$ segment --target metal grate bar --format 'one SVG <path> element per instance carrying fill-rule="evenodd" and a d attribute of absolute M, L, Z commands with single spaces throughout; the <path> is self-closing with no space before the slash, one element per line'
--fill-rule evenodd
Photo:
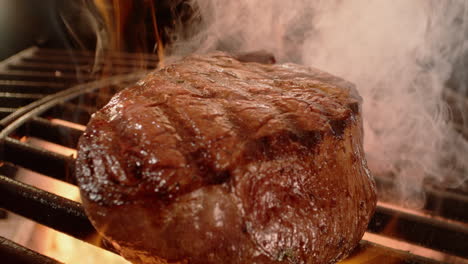
<path fill-rule="evenodd" d="M 0 249 L 1 263 L 6 264 L 60 264 L 61 262 L 38 253 L 24 247 L 9 240 L 5 238 L 0 236 Z"/>
<path fill-rule="evenodd" d="M 56 57 L 48 56 L 46 57 L 31 57 L 21 59 L 25 62 L 44 63 L 55 63 L 77 65 L 94 65 L 95 61 L 94 59 L 91 59 L 80 57 L 75 58 L 67 56 L 58 56 Z M 147 65 L 152 68 L 157 67 L 158 63 L 145 60 L 133 58 L 134 59 L 121 59 L 113 58 L 109 59 L 105 58 L 105 64 L 108 65 L 129 67 L 134 66 L 143 66 Z"/>
<path fill-rule="evenodd" d="M 53 107 L 44 114 L 44 116 L 48 116 L 57 117 L 62 119 L 68 121 L 76 123 L 83 125 L 87 125 L 88 122 L 92 113 L 86 110 L 80 108 L 76 109 L 76 106 L 72 104 L 68 103 L 64 103 Z"/>
<path fill-rule="evenodd" d="M 36 94 L 14 93 L 1 93 L 0 91 L 0 105 L 3 107 L 8 107 L 15 108 L 23 106 L 35 101 L 36 100 L 41 98 L 45 95 L 40 94 Z"/>
<path fill-rule="evenodd" d="M 7 116 L 14 112 L 15 110 L 16 112 L 16 108 L 10 108 L 0 107 L 0 119 L 2 119 Z"/>
<path fill-rule="evenodd" d="M 468 193 L 458 190 L 442 188 L 439 188 L 433 183 L 426 182 L 423 187 L 426 195 L 426 200 L 423 209 L 431 212 L 431 214 L 454 220 L 464 222 L 468 222 L 468 205 Z M 385 177 L 377 175 L 374 175 L 377 185 L 379 191 L 385 192 L 385 190 L 390 190 L 395 188 L 391 177 Z"/>
<path fill-rule="evenodd" d="M 74 170 L 74 159 L 70 157 L 65 156 L 40 148 L 33 146 L 27 144 L 11 138 L 4 138 L 2 144 L 3 148 L 0 155 L 2 155 L 1 160 L 17 165 L 21 167 L 35 171 L 42 174 L 47 175 L 60 180 L 72 183 L 76 182 L 73 176 Z"/>
<path fill-rule="evenodd" d="M 436 219 L 408 213 L 382 206 L 378 206 L 376 211 L 368 227 L 368 231 L 407 241 L 411 243 L 415 243 L 422 246 L 458 256 L 468 258 L 468 226 L 462 224 L 450 223 Z"/>
<path fill-rule="evenodd" d="M 4 80 L 0 80 L 0 92 L 26 93 L 33 93 L 50 94 L 55 93 L 67 87 L 63 84 L 54 82 L 40 82 L 22 81 Z"/>
<path fill-rule="evenodd" d="M 45 63 L 32 62 L 24 62 L 20 64 L 12 64 L 7 66 L 9 70 L 32 71 L 44 72 L 55 73 L 57 70 L 63 73 L 72 74 L 76 72 L 81 72 L 91 74 L 93 69 L 93 65 L 84 65 L 78 68 L 76 65 L 70 64 Z M 112 70 L 114 72 L 125 73 L 129 73 L 137 69 L 141 70 L 141 66 L 135 66 L 117 65 L 117 67 L 113 67 Z M 102 66 L 105 65 L 101 63 L 96 66 Z M 146 68 L 151 68 L 149 64 Z"/>
<path fill-rule="evenodd" d="M 59 231 L 66 233 L 76 238 L 87 241 L 91 241 L 95 240 L 96 232 L 94 228 L 88 219 L 80 203 L 58 196 L 54 194 L 34 187 L 14 180 L 0 174 L 0 207 L 30 219 Z"/>
<path fill-rule="evenodd" d="M 40 48 L 42 49 L 37 49 L 34 53 L 35 55 L 44 56 L 54 55 L 61 56 L 75 56 L 73 55 L 85 56 L 94 58 L 96 55 L 96 51 L 77 50 L 69 51 L 71 50 L 50 49 L 44 48 Z M 105 56 L 121 58 L 123 59 L 126 58 L 145 58 L 146 60 L 157 61 L 159 60 L 158 55 L 154 54 L 142 53 L 134 53 L 120 52 L 118 53 L 110 53 L 105 55 Z"/>
<path fill-rule="evenodd" d="M 57 73 L 51 73 L 32 71 L 25 71 L 9 70 L 0 72 L 0 79 L 14 80 L 43 81 L 48 82 L 52 81 L 53 82 L 72 83 L 77 81 L 77 74 Z M 82 76 L 80 81 L 88 81 L 93 79 L 89 76 Z"/>
<path fill-rule="evenodd" d="M 83 131 L 73 128 L 65 126 L 59 124 L 55 124 L 46 119 L 38 117 L 34 117 L 26 122 L 18 131 L 22 135 L 29 136 L 39 138 L 67 147 L 72 148 L 76 148 L 77 142 Z"/>
<path fill-rule="evenodd" d="M 427 195 L 425 209 L 429 211 L 435 212 L 439 215 L 452 219 L 464 222 L 468 222 L 468 196 L 456 192 L 452 192 L 445 190 L 439 190 L 434 187 L 430 186 L 427 190 Z"/>
<path fill-rule="evenodd" d="M 35 47 L 31 47 L 31 48 L 26 49 L 6 59 L 7 60 L 0 61 L 0 71 L 2 71 L 6 70 L 6 66 L 9 64 L 20 62 L 23 57 L 33 56 L 34 52 L 39 48 Z"/>
<path fill-rule="evenodd" d="M 84 104 L 80 101 L 82 101 L 78 95 L 77 99 L 68 99 L 68 101 L 76 102 L 76 104 L 69 103 L 65 103 L 62 101 L 54 101 L 54 104 L 47 108 L 47 109 L 42 115 L 43 117 L 52 118 L 57 118 L 65 120 L 71 122 L 83 125 L 87 124 L 89 120 L 91 115 L 98 109 L 96 105 L 92 106 L 87 106 L 83 108 L 78 106 Z M 134 74 L 112 77 L 108 80 L 116 80 L 115 82 L 106 80 L 102 82 L 106 85 L 101 87 L 101 91 L 105 94 L 109 94 L 109 95 L 115 91 L 120 89 L 129 85 L 136 80 L 128 77 L 136 76 L 140 76 L 143 72 L 138 72 Z M 93 88 L 93 85 L 97 85 L 102 81 L 97 81 L 88 85 L 84 84 L 75 87 L 73 91 L 80 92 L 82 89 L 76 89 L 82 87 L 91 91 L 90 87 Z M 106 101 L 102 103 L 108 103 Z"/>
<path fill-rule="evenodd" d="M 353 252 L 344 262 L 349 263 L 381 263 L 404 264 L 440 264 L 440 262 L 433 260 L 413 255 L 406 252 L 401 251 L 386 247 L 367 241 L 361 240 L 358 246 Z"/>
<path fill-rule="evenodd" d="M 36 71 L 43 72 L 59 71 L 63 73 L 63 72 L 68 73 L 74 73 L 77 71 L 77 67 L 74 65 L 70 64 L 50 63 L 28 62 L 20 62 L 22 63 L 14 64 L 10 64 L 6 66 L 10 70 Z M 92 69 L 91 65 L 86 65 L 88 66 L 78 68 L 79 70 L 91 72 Z"/>
<path fill-rule="evenodd" d="M 78 107 L 80 108 L 84 111 L 90 112 L 91 114 L 99 110 L 100 109 L 109 102 L 112 97 L 116 92 L 117 90 L 113 89 L 110 91 L 106 91 L 102 90 L 99 92 L 87 93 L 80 96 L 74 99 L 69 101 L 71 103 L 77 105 L 74 107 Z"/>
<path fill-rule="evenodd" d="M 79 62 L 95 62 L 96 58 L 93 54 L 85 53 L 55 54 L 42 54 L 36 51 L 32 57 L 39 59 L 54 61 L 61 61 L 66 58 Z M 127 55 L 119 53 L 107 53 L 109 54 L 104 54 L 96 59 L 98 60 L 103 59 L 101 60 L 106 60 L 112 62 L 114 61 L 131 62 L 129 63 L 146 61 L 150 62 L 157 63 L 158 59 L 156 58 L 147 58 L 143 55 Z"/>
<path fill-rule="evenodd" d="M 18 170 L 18 168 L 8 163 L 2 163 L 0 166 L 0 174 L 8 177 L 13 178 L 15 177 Z"/>

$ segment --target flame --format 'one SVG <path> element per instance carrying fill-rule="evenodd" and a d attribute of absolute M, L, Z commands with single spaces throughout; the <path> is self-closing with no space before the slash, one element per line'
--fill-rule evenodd
<path fill-rule="evenodd" d="M 357 250 L 350 256 L 344 260 L 340 261 L 339 264 L 356 264 L 375 263 L 383 263 L 383 262 L 377 261 L 379 257 L 383 257 L 379 252 L 374 249 L 371 248 L 371 247 L 367 247 L 362 249 L 360 248 Z M 392 262 L 384 262 L 386 263 L 394 263 Z"/>
<path fill-rule="evenodd" d="M 153 1 L 150 1 L 151 12 L 152 18 L 152 22 L 155 35 L 157 42 L 155 46 L 155 48 L 157 51 L 158 56 L 159 60 L 159 67 L 163 67 L 164 65 L 164 49 L 161 37 L 159 32 L 159 28 L 157 23 L 156 14 L 156 9 Z"/>
<path fill-rule="evenodd" d="M 153 1 L 138 1 L 114 0 L 94 0 L 95 5 L 99 12 L 102 16 L 108 32 L 110 41 L 108 47 L 109 51 L 116 52 L 139 52 L 142 56 L 140 61 L 143 67 L 145 62 L 143 53 L 157 53 L 160 67 L 163 65 L 164 57 L 164 47 L 160 29 L 158 25 L 158 20 L 156 16 L 157 9 Z M 148 33 L 147 24 L 145 20 L 147 13 L 143 13 L 148 9 L 151 16 L 151 27 L 150 31 L 153 35 L 156 43 L 151 47 L 147 47 L 147 38 L 146 34 Z M 131 37 L 126 36 L 127 31 L 134 33 Z"/>

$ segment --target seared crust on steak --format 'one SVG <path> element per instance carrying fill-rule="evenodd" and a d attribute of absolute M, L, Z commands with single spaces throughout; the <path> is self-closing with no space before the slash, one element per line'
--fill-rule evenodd
<path fill-rule="evenodd" d="M 376 200 L 374 184 L 367 169 L 362 147 L 361 99 L 351 83 L 318 70 L 292 64 L 268 65 L 241 62 L 222 52 L 207 56 L 193 55 L 152 73 L 135 85 L 120 92 L 101 110 L 94 114 L 80 142 L 77 163 L 77 176 L 85 207 L 95 226 L 107 237 L 121 246 L 123 255 L 135 262 L 159 263 L 187 261 L 192 264 L 213 263 L 332 263 L 348 254 L 361 238 L 374 209 Z"/>

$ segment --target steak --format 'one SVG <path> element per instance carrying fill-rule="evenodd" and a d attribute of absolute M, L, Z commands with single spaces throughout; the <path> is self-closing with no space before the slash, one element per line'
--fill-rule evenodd
<path fill-rule="evenodd" d="M 105 107 L 93 115 L 79 143 L 76 173 L 85 209 L 96 229 L 115 245 L 123 256 L 134 263 L 244 264 L 303 263 L 334 263 L 347 256 L 361 239 L 376 205 L 375 185 L 367 167 L 362 145 L 363 135 L 360 98 L 353 84 L 324 72 L 295 64 L 270 65 L 236 59 L 224 53 L 214 53 L 207 55 L 192 55 L 151 73 L 136 84 L 116 94 Z"/>

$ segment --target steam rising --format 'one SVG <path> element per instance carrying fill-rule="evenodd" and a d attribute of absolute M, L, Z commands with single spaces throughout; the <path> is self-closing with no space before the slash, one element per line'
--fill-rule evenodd
<path fill-rule="evenodd" d="M 280 62 L 291 61 L 316 67 L 354 82 L 364 100 L 365 138 L 365 148 L 371 169 L 376 174 L 393 174 L 397 181 L 398 191 L 402 200 L 422 201 L 423 195 L 421 187 L 425 179 L 429 178 L 452 186 L 462 184 L 466 179 L 462 172 L 468 167 L 464 157 L 468 152 L 468 143 L 449 125 L 451 114 L 441 97 L 456 61 L 467 53 L 468 15 L 468 2 L 463 0 L 442 1 L 438 0 L 351 0 L 314 0 L 287 1 L 279 0 L 192 0 L 191 5 L 197 6 L 203 21 L 200 29 L 187 38 L 180 38 L 171 49 L 173 53 L 182 54 L 220 49 L 231 51 L 247 51 L 264 49 L 273 52 Z M 458 87 L 466 87 L 459 82 Z"/>

